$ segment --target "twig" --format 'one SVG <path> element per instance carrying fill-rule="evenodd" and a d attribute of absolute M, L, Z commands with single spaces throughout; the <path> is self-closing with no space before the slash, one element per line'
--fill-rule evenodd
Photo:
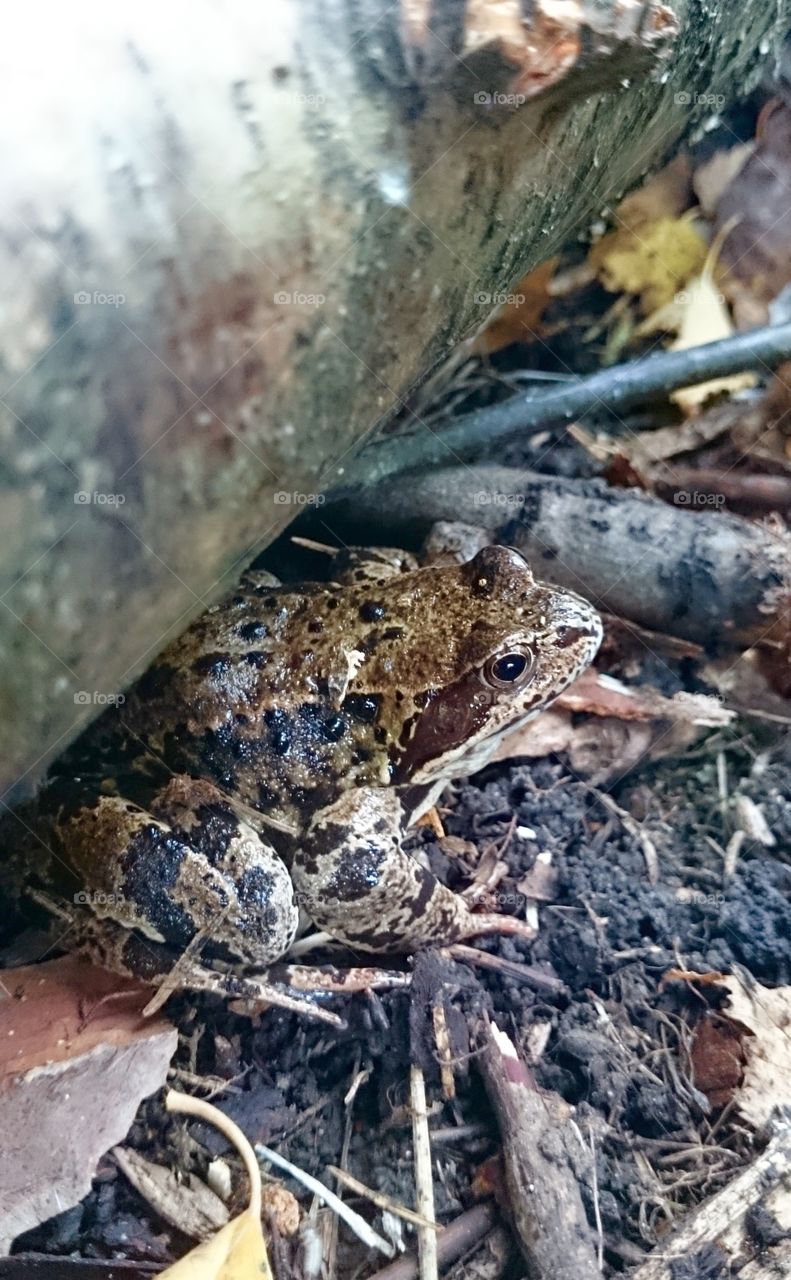
<path fill-rule="evenodd" d="M 437 1240 L 438 1264 L 444 1267 L 466 1254 L 482 1240 L 497 1219 L 497 1210 L 492 1200 L 471 1207 L 438 1233 Z M 417 1257 L 413 1254 L 401 1258 L 375 1273 L 369 1280 L 416 1280 L 419 1274 Z"/>
<path fill-rule="evenodd" d="M 508 1037 L 491 1023 L 482 1028 L 483 1049 L 478 1060 L 498 1121 L 503 1144 L 506 1189 L 514 1225 L 530 1275 L 555 1280 L 589 1280 L 602 1274 L 597 1261 L 596 1239 L 588 1223 L 580 1191 L 578 1169 L 582 1161 L 587 1161 L 587 1148 L 571 1122 L 571 1109 L 556 1095 L 539 1093 L 531 1074 Z"/>
<path fill-rule="evenodd" d="M 598 1241 L 597 1258 L 599 1269 L 603 1269 L 604 1253 L 604 1242 L 603 1227 L 600 1209 L 597 1164 L 596 1158 L 595 1137 L 591 1129 L 589 1136 L 591 1154 L 592 1186 L 594 1212 Z"/>
<path fill-rule="evenodd" d="M 433 1027 L 440 1068 L 443 1092 L 446 1099 L 453 1099 L 456 1095 L 455 1083 L 449 1033 L 446 1016 L 441 994 L 438 994 L 437 1000 L 432 1006 Z"/>
<path fill-rule="evenodd" d="M 255 1152 L 260 1160 L 266 1160 L 292 1176 L 341 1217 L 362 1242 L 370 1248 L 376 1248 L 387 1256 L 392 1257 L 394 1250 L 392 1245 L 377 1234 L 361 1216 L 351 1209 L 324 1184 L 263 1144 L 255 1144 Z"/>
<path fill-rule="evenodd" d="M 379 1208 L 389 1212 L 418 1227 L 422 1227 L 434 1232 L 440 1230 L 438 1224 L 388 1196 L 384 1193 L 371 1188 L 341 1168 L 330 1164 L 326 1167 L 347 1188 L 368 1199 Z"/>
<path fill-rule="evenodd" d="M 489 451 L 526 432 L 564 424 L 596 408 L 622 411 L 654 394 L 666 394 L 675 389 L 744 370 L 774 368 L 791 356 L 791 323 L 776 326 L 767 326 L 702 346 L 656 354 L 603 370 L 540 394 L 518 395 L 500 403 L 460 417 L 438 430 L 427 431 L 420 425 L 391 439 L 373 441 L 347 470 L 343 493 L 358 485 L 375 485 L 395 473 L 430 467 Z"/>
<path fill-rule="evenodd" d="M 561 979 L 536 967 L 515 962 L 461 943 L 457 943 L 442 949 L 442 954 L 457 960 L 462 960 L 480 967 L 486 967 L 523 982 L 537 991 L 554 995 L 562 994 L 567 988 Z"/>
<path fill-rule="evenodd" d="M 600 801 L 605 808 L 618 817 L 622 825 L 640 844 L 642 848 L 648 874 L 649 883 L 654 886 L 658 883 L 660 876 L 659 862 L 656 847 L 640 823 L 636 821 L 632 815 L 621 807 L 607 794 L 602 792 L 599 796 Z"/>
<path fill-rule="evenodd" d="M 431 1151 L 423 1072 L 419 1066 L 413 1064 L 410 1068 L 410 1102 L 412 1119 L 416 1191 L 416 1205 L 419 1213 L 430 1222 L 435 1222 L 435 1214 Z M 420 1227 L 418 1233 L 420 1280 L 438 1280 L 438 1265 L 436 1232 L 432 1228 Z"/>

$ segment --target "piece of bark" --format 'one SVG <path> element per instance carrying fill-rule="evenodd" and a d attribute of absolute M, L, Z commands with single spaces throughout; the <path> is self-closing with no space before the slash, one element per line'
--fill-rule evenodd
<path fill-rule="evenodd" d="M 115 1147 L 112 1153 L 119 1167 L 141 1196 L 160 1218 L 194 1240 L 205 1240 L 218 1232 L 228 1222 L 229 1212 L 223 1201 L 198 1178 L 192 1178 L 189 1182 L 181 1181 L 172 1169 L 149 1161 L 133 1148 Z"/>
<path fill-rule="evenodd" d="M 693 512 L 685 502 L 674 507 L 635 490 L 610 488 L 601 481 L 573 481 L 500 466 L 453 467 L 409 478 L 409 484 L 378 489 L 324 511 L 322 517 L 328 526 L 352 541 L 374 522 L 384 537 L 418 546 L 435 521 L 456 519 L 482 525 L 494 538 L 522 550 L 538 577 L 583 594 L 597 606 L 646 627 L 696 641 L 710 650 L 741 647 L 775 633 L 786 636 L 791 612 L 791 538 L 787 533 L 755 524 L 723 511 Z"/>
<path fill-rule="evenodd" d="M 126 1135 L 141 1100 L 162 1086 L 177 1043 L 177 1032 L 164 1018 L 143 1019 L 142 1010 L 150 998 L 150 988 L 118 978 L 73 956 L 24 968 L 0 972 L 0 1132 L 3 1138 L 3 1158 L 0 1162 L 0 1251 L 6 1252 L 14 1237 L 76 1203 L 88 1191 L 99 1157 Z"/>
<path fill-rule="evenodd" d="M 590 1155 L 583 1146 L 579 1132 L 571 1128 L 572 1109 L 557 1095 L 540 1093 L 529 1070 L 519 1058 L 510 1039 L 489 1022 L 480 1030 L 483 1049 L 478 1061 L 488 1093 L 497 1116 L 503 1147 L 508 1208 L 532 1280 L 593 1280 L 601 1275 L 594 1232 L 588 1223 L 582 1199 L 577 1170 L 590 1162 Z"/>
<path fill-rule="evenodd" d="M 705 102 L 689 102 L 690 68 L 705 40 L 705 96 L 751 92 L 790 26 L 791 3 L 748 0 L 713 21 L 689 0 L 673 0 L 679 35 L 661 4 L 618 0 L 572 5 L 533 3 L 526 23 L 511 4 L 487 4 L 486 48 L 473 39 L 483 6 L 440 0 L 428 5 L 380 0 L 284 0 L 259 6 L 198 0 L 163 10 L 77 0 L 40 20 L 36 6 L 21 7 L 0 51 L 3 81 L 15 106 L 0 117 L 0 149 L 7 158 L 0 210 L 0 269 L 10 301 L 0 322 L 3 422 L 0 574 L 5 607 L 0 612 L 0 786 L 36 772 L 189 619 L 219 594 L 313 493 L 339 479 L 356 443 L 399 408 L 412 388 L 482 324 L 515 282 L 591 221 L 710 111 Z M 570 64 L 546 35 L 559 16 L 573 27 Z M 492 100 L 517 75 L 515 109 Z M 506 30 L 518 24 L 522 50 L 515 68 Z"/>
<path fill-rule="evenodd" d="M 661 1241 L 649 1259 L 631 1274 L 631 1280 L 675 1280 L 682 1272 L 680 1260 L 687 1264 L 682 1274 L 691 1276 L 705 1273 L 702 1267 L 697 1271 L 694 1264 L 708 1258 L 713 1268 L 705 1274 L 726 1276 L 741 1280 L 787 1280 L 791 1273 L 791 1125 L 787 1112 L 765 1149 L 721 1191 L 694 1210 L 676 1233 Z M 714 1260 L 720 1260 L 720 1270 L 713 1269 Z"/>

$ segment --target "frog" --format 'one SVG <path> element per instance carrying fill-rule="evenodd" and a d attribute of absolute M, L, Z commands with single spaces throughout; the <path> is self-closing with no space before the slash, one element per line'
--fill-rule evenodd
<path fill-rule="evenodd" d="M 72 746 L 55 766 L 22 825 L 48 853 L 52 877 L 75 889 L 71 899 L 87 911 L 84 931 L 104 964 L 156 984 L 180 964 L 182 985 L 204 990 L 250 992 L 243 975 L 264 974 L 287 954 L 305 918 L 335 941 L 364 954 L 408 953 L 493 931 L 518 932 L 523 923 L 512 916 L 477 911 L 405 847 L 405 835 L 449 783 L 484 768 L 506 736 L 543 712 L 592 661 L 601 642 L 602 625 L 594 607 L 575 593 L 538 580 L 518 549 L 486 544 L 464 562 L 420 564 L 406 553 L 389 549 L 339 551 L 328 580 L 284 585 L 266 571 L 250 570 L 228 596 L 195 620 Z"/>

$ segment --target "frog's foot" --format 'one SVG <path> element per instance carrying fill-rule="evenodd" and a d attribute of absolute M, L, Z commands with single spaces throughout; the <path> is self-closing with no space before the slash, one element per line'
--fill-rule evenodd
<path fill-rule="evenodd" d="M 333 581 L 348 585 L 362 584 L 368 582 L 377 583 L 418 568 L 418 560 L 410 553 L 402 549 L 386 547 L 347 547 L 338 550 L 333 559 L 330 575 Z"/>
<path fill-rule="evenodd" d="M 289 995 L 287 987 L 293 985 L 294 990 L 319 994 L 334 992 L 346 993 L 360 989 L 350 982 L 315 981 L 312 985 L 305 976 L 310 972 L 297 966 L 292 978 L 289 966 L 283 968 L 282 980 L 265 981 L 261 978 L 208 967 L 198 962 L 189 949 L 180 954 L 108 919 L 99 920 L 84 910 L 49 899 L 48 895 L 36 892 L 35 898 L 56 916 L 69 923 L 69 950 L 81 952 L 97 965 L 112 972 L 158 988 L 143 1012 L 147 1017 L 155 1013 L 173 993 L 185 990 L 214 994 L 256 1006 L 273 1006 L 341 1028 L 346 1025 L 338 1015 L 296 995 Z"/>
<path fill-rule="evenodd" d="M 401 848 L 403 814 L 398 796 L 392 789 L 363 788 L 349 792 L 318 813 L 294 858 L 292 875 L 299 902 L 317 926 L 352 947 L 378 952 L 412 951 L 427 945 L 440 945 L 488 932 L 516 934 L 532 941 L 536 931 L 519 919 L 497 914 L 475 915 L 462 897 L 441 884 L 434 875 Z"/>

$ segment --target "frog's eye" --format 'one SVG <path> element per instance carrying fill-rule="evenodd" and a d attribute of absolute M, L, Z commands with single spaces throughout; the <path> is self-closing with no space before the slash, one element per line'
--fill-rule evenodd
<path fill-rule="evenodd" d="M 495 657 L 489 660 L 483 671 L 484 678 L 487 683 L 496 688 L 512 687 L 525 683 L 532 673 L 534 663 L 533 655 L 529 652 L 515 650 Z"/>

